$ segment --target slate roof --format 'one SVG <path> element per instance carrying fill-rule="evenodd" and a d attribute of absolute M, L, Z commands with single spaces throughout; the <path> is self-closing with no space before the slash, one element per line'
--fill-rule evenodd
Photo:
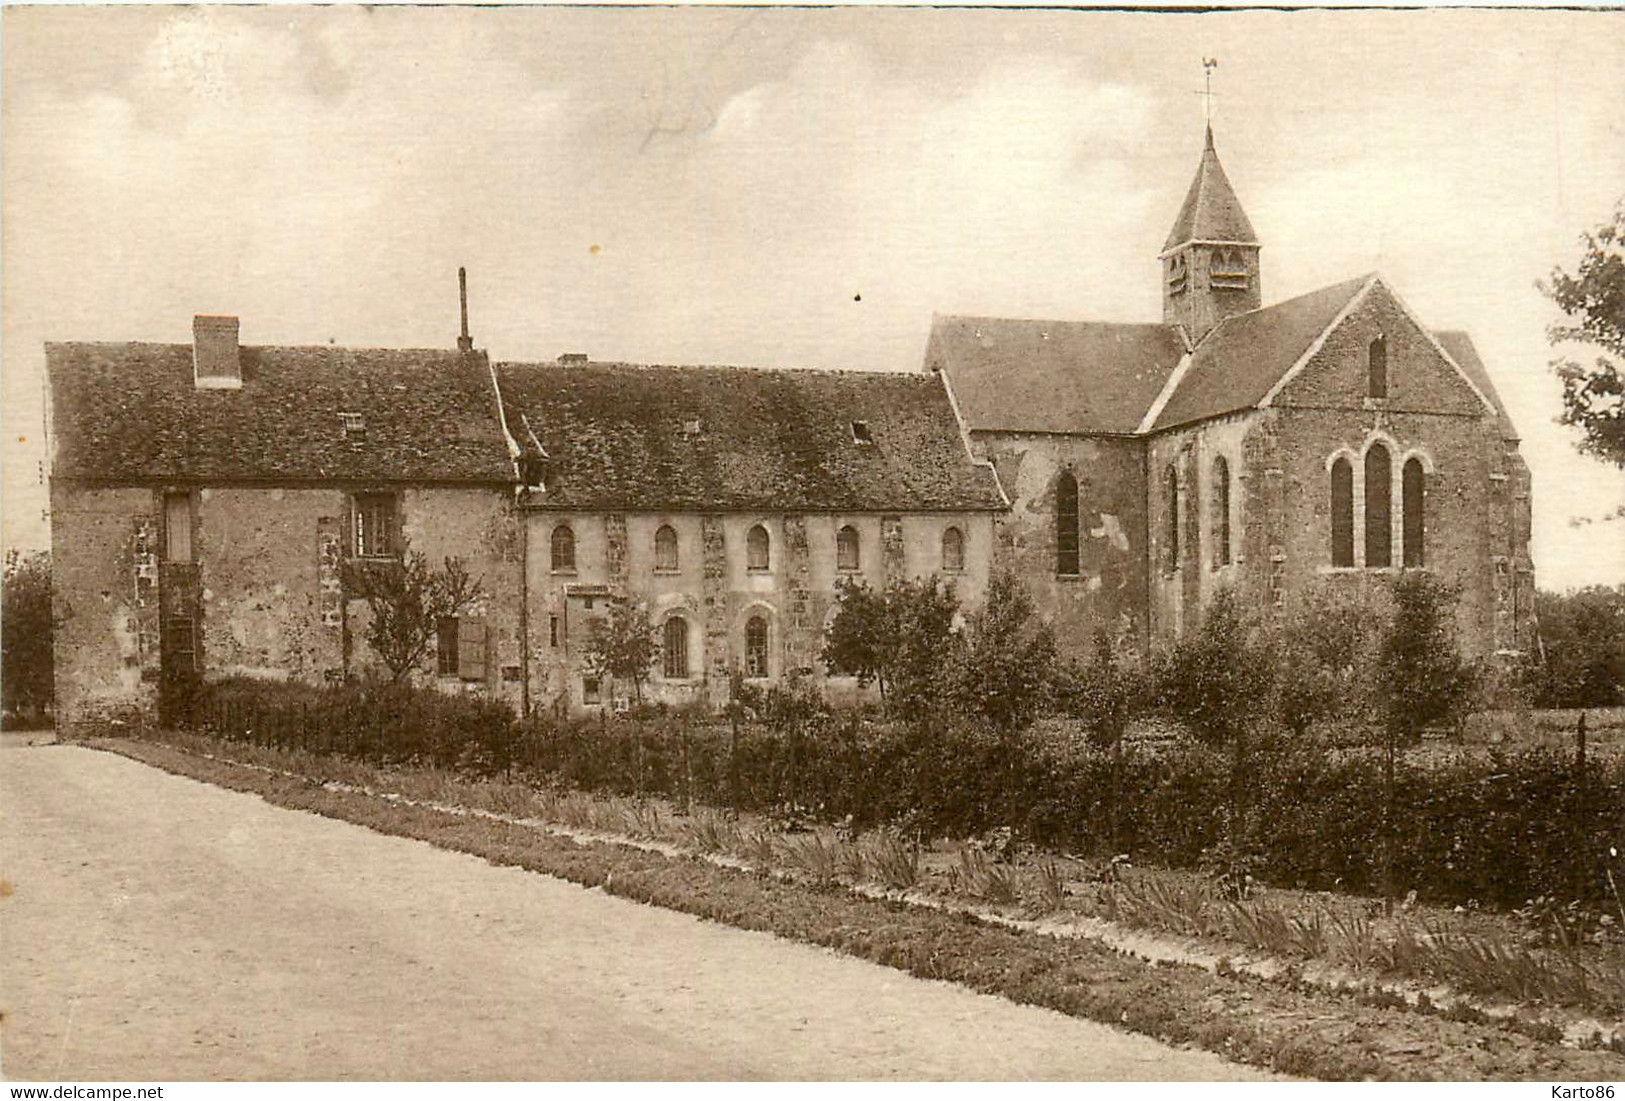
<path fill-rule="evenodd" d="M 1210 241 L 1255 244 L 1260 240 L 1244 211 L 1220 163 L 1214 148 L 1212 131 L 1210 125 L 1206 133 L 1206 143 L 1198 169 L 1163 248 L 1164 254 L 1189 241 Z"/>
<path fill-rule="evenodd" d="M 1074 322 L 954 316 L 934 317 L 926 352 L 926 368 L 946 371 L 963 418 L 971 429 L 1102 434 L 1133 434 L 1186 349 L 1178 329 L 1171 325 Z"/>
<path fill-rule="evenodd" d="M 496 369 L 511 432 L 530 456 L 542 445 L 545 493 L 534 495 L 531 503 L 548 507 L 599 509 L 707 509 L 839 511 L 910 510 L 998 510 L 1006 506 L 991 468 L 970 458 L 941 380 L 927 374 L 632 365 L 620 363 L 500 363 Z M 865 421 L 874 442 L 857 443 L 851 426 Z"/>
<path fill-rule="evenodd" d="M 1463 331 L 1435 331 L 1432 335 L 1494 406 L 1498 413 L 1503 439 L 1515 441 L 1521 439 L 1490 377 L 1489 373 L 1469 335 Z"/>
<path fill-rule="evenodd" d="M 378 482 L 485 482 L 513 484 L 514 470 L 501 429 L 489 367 L 483 356 L 440 351 L 326 347 L 241 347 L 241 389 L 196 389 L 191 344 L 115 343 L 47 343 L 46 356 L 51 388 L 55 476 L 113 482 L 345 479 Z M 353 443 L 342 431 L 340 412 L 362 414 L 365 440 Z"/>
<path fill-rule="evenodd" d="M 1225 319 L 1198 345 L 1190 364 L 1152 426 L 1153 430 L 1165 429 L 1255 406 L 1373 277 L 1367 275 L 1335 284 L 1273 305 Z"/>

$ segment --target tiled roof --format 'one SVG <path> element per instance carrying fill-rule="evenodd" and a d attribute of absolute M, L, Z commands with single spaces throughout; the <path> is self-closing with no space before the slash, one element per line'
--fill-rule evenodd
<path fill-rule="evenodd" d="M 1133 434 L 1185 351 L 1178 329 L 1170 325 L 1048 321 L 954 316 L 935 317 L 924 361 L 928 369 L 939 368 L 947 372 L 962 415 L 971 429 L 1068 433 Z"/>
<path fill-rule="evenodd" d="M 510 430 L 527 452 L 545 449 L 542 474 L 546 489 L 532 503 L 567 508 L 811 510 L 843 511 L 1001 509 L 1004 502 L 991 468 L 970 458 L 941 380 L 926 374 L 633 365 L 613 363 L 501 364 L 496 368 Z M 853 422 L 864 422 L 872 443 L 855 441 Z"/>
<path fill-rule="evenodd" d="M 361 349 L 328 346 L 240 348 L 243 381 L 240 389 L 197 389 L 194 384 L 191 344 L 111 343 L 47 343 L 55 444 L 54 475 L 107 481 L 344 479 L 372 481 L 513 482 L 514 471 L 501 430 L 489 367 L 483 356 L 436 350 Z M 365 438 L 345 435 L 340 413 L 360 413 Z"/>
<path fill-rule="evenodd" d="M 1163 249 L 1165 253 L 1189 241 L 1213 241 L 1254 244 L 1258 242 L 1258 237 L 1243 209 L 1218 159 L 1209 127 L 1200 164 Z"/>
<path fill-rule="evenodd" d="M 1469 335 L 1462 331 L 1435 331 L 1432 335 L 1495 407 L 1499 415 L 1500 428 L 1504 439 L 1516 441 L 1520 438 L 1480 356 Z"/>
<path fill-rule="evenodd" d="M 1372 276 L 1361 276 L 1264 308 L 1224 319 L 1198 346 L 1183 377 L 1158 416 L 1152 430 L 1161 430 L 1256 406 L 1370 280 Z"/>

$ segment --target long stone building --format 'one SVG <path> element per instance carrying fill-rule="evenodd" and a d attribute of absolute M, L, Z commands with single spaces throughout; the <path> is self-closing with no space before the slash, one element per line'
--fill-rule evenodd
<path fill-rule="evenodd" d="M 1366 593 L 1404 569 L 1427 569 L 1460 584 L 1463 645 L 1478 655 L 1522 649 L 1533 627 L 1529 478 L 1514 429 L 1467 334 L 1429 331 L 1381 276 L 1370 274 L 1264 307 L 1260 242 L 1220 164 L 1209 129 L 1196 176 L 1159 256 L 1163 319 L 1142 324 L 941 316 L 933 321 L 923 371 L 905 374 L 623 365 L 568 355 L 550 364 L 493 363 L 462 330 L 454 350 L 245 346 L 236 318 L 196 317 L 192 344 L 49 343 L 57 706 L 68 723 L 123 707 L 163 708 L 202 678 L 242 675 L 338 680 L 375 664 L 342 576 L 346 559 L 459 556 L 483 585 L 484 601 L 441 629 L 421 676 L 450 690 L 494 693 L 519 707 L 583 709 L 612 702 L 583 662 L 587 640 L 614 600 L 634 599 L 649 607 L 661 649 L 647 692 L 670 703 L 722 701 L 732 670 L 761 681 L 804 672 L 837 696 L 856 687 L 825 675 L 817 656 L 841 577 L 887 582 L 935 573 L 976 606 L 995 568 L 1015 570 L 1055 626 L 1063 650 L 1081 655 L 1101 628 L 1137 649 L 1176 638 L 1222 586 L 1270 616 L 1316 586 Z"/>

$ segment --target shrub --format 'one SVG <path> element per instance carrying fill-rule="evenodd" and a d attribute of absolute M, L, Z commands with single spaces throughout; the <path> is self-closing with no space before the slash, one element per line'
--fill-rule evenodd
<path fill-rule="evenodd" d="M 0 684 L 3 688 L 4 704 L 7 711 L 42 713 L 53 701 L 53 619 L 50 562 L 48 553 L 37 552 L 26 555 L 11 549 L 6 554 L 3 579 L 3 606 L 0 610 L 0 634 L 3 638 L 3 663 L 0 667 Z"/>

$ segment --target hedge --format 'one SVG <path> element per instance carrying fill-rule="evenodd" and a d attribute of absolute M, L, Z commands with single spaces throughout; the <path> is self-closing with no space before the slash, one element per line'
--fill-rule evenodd
<path fill-rule="evenodd" d="M 1116 854 L 1164 866 L 1240 870 L 1275 885 L 1366 892 L 1381 887 L 1385 790 L 1381 754 L 1278 739 L 1263 742 L 1239 759 L 1229 750 L 1185 744 L 1161 750 L 1127 746 L 1119 760 L 1061 732 L 1003 733 L 961 722 L 933 726 L 873 722 L 862 713 L 818 716 L 798 729 L 782 730 L 695 713 L 653 712 L 635 719 L 517 721 L 505 705 L 482 698 L 376 684 L 319 688 L 230 680 L 206 687 L 196 714 L 219 735 L 394 764 L 422 764 L 486 774 L 519 770 L 535 779 L 590 791 L 667 797 L 676 801 L 873 827 L 885 824 L 927 837 L 974 837 L 1004 827 L 1038 847 L 1087 855 Z M 1395 777 L 1394 882 L 1430 901 L 1514 907 L 1542 895 L 1613 904 L 1609 847 L 1625 845 L 1625 762 L 1593 762 L 1583 773 L 1564 755 L 1539 749 L 1429 764 L 1399 763 Z"/>

